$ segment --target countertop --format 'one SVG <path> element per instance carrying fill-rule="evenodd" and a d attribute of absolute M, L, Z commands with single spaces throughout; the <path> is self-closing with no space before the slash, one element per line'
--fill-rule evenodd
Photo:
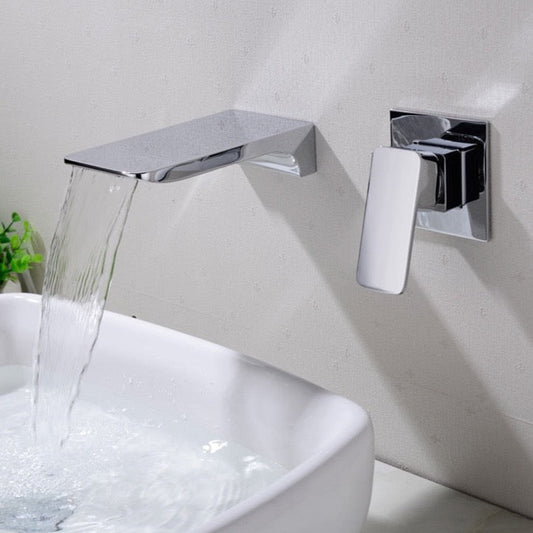
<path fill-rule="evenodd" d="M 533 533 L 533 521 L 498 507 L 396 468 L 376 461 L 373 493 L 367 522 L 361 533 Z"/>

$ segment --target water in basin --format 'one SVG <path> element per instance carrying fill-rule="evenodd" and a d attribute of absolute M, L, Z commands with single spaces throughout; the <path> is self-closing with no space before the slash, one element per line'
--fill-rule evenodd
<path fill-rule="evenodd" d="M 0 440 L 0 530 L 14 532 L 127 532 L 192 531 L 218 514 L 271 483 L 285 473 L 285 469 L 235 442 L 220 439 L 214 434 L 178 417 L 162 431 L 155 424 L 134 422 L 126 413 L 106 411 L 86 401 L 79 401 L 74 408 L 70 436 L 60 451 L 35 445 L 28 429 L 29 417 L 29 388 L 18 388 L 0 396 L 0 418 L 3 422 Z M 12 366 L 1 369 L 4 386 L 19 379 L 23 367 Z"/>

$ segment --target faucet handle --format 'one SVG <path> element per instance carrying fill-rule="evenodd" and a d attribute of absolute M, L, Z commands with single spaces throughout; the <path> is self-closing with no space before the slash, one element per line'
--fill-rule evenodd
<path fill-rule="evenodd" d="M 407 281 L 417 210 L 419 206 L 435 205 L 439 172 L 437 157 L 431 152 L 389 147 L 379 147 L 373 151 L 357 271 L 357 281 L 362 286 L 391 294 L 400 294 L 404 291 Z"/>
<path fill-rule="evenodd" d="M 489 141 L 488 122 L 483 121 L 423 114 L 394 110 L 390 112 L 391 146 L 378 148 L 373 153 L 357 270 L 357 281 L 362 286 L 392 294 L 401 294 L 405 289 L 415 226 L 440 233 L 485 242 L 489 239 L 488 149 Z"/>

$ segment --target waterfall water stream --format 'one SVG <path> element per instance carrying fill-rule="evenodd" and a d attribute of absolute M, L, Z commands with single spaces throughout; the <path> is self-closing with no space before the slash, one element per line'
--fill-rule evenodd
<path fill-rule="evenodd" d="M 33 425 L 37 441 L 41 445 L 58 446 L 68 437 L 70 412 L 77 396 L 81 378 L 89 363 L 93 347 L 97 337 L 112 274 L 116 254 L 137 181 L 95 171 L 74 167 L 70 183 L 51 246 L 43 289 L 41 319 L 38 349 L 34 369 Z"/>

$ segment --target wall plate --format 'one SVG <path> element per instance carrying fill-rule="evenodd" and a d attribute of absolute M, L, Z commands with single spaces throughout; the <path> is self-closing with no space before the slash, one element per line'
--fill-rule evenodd
<path fill-rule="evenodd" d="M 489 123 L 485 121 L 467 119 L 395 110 L 390 110 L 391 146 L 399 148 L 405 147 L 415 141 L 452 134 L 457 140 L 464 140 L 475 139 L 482 147 L 483 153 L 479 179 L 481 191 L 478 199 L 470 201 L 463 206 L 454 208 L 444 212 L 422 209 L 418 209 L 416 227 L 423 229 L 464 238 L 485 242 L 489 240 Z"/>

